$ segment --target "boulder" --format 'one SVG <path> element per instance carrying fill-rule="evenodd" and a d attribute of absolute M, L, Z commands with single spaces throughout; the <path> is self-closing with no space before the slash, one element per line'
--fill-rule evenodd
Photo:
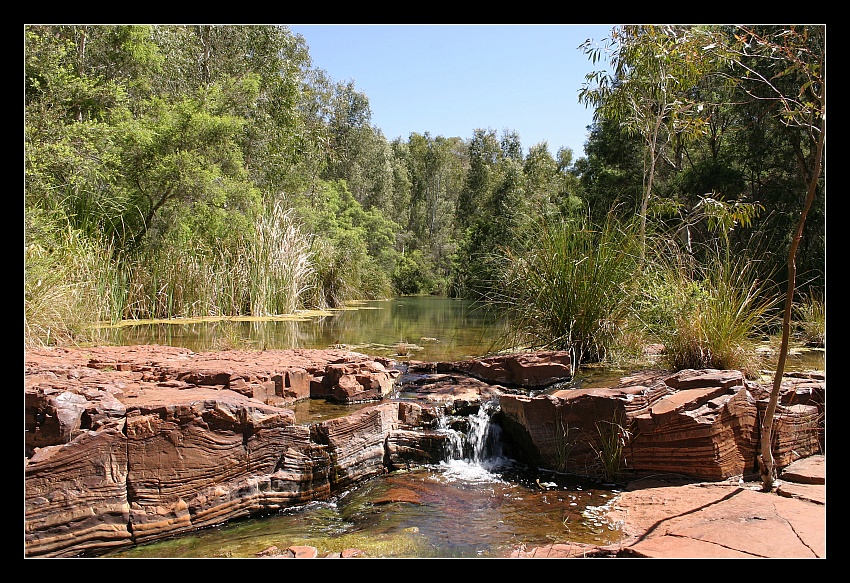
<path fill-rule="evenodd" d="M 572 360 L 570 351 L 540 351 L 536 352 L 525 352 L 473 359 L 457 362 L 439 362 L 432 365 L 425 365 L 418 363 L 411 363 L 413 372 L 433 370 L 438 373 L 456 372 L 479 379 L 491 384 L 498 384 L 510 387 L 538 388 L 550 386 L 557 383 L 571 380 L 573 375 Z"/>
<path fill-rule="evenodd" d="M 133 544 L 132 535 L 129 526 L 130 509 L 127 485 L 128 466 L 127 441 L 123 432 L 125 421 L 121 420 L 95 431 L 83 430 L 67 443 L 39 448 L 30 459 L 25 459 L 25 512 L 24 535 L 26 556 L 64 556 L 68 554 L 78 554 L 89 549 L 101 550 Z"/>
<path fill-rule="evenodd" d="M 330 477 L 331 489 L 337 491 L 344 489 L 356 482 L 382 474 L 386 472 L 385 461 L 385 439 L 390 432 L 400 427 L 398 403 L 389 402 L 367 407 L 347 416 L 318 423 L 311 426 L 312 441 L 323 445 L 332 463 L 333 471 Z"/>

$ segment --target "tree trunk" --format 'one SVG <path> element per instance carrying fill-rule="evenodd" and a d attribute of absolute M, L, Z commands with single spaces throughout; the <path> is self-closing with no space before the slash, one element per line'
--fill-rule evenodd
<path fill-rule="evenodd" d="M 822 117 L 816 149 L 813 173 L 810 180 L 806 200 L 788 253 L 788 286 L 786 294 L 782 328 L 782 337 L 778 363 L 775 373 L 772 390 L 764 417 L 761 430 L 761 445 L 758 460 L 763 487 L 763 491 L 768 492 L 773 490 L 777 476 L 772 450 L 772 443 L 773 423 L 783 376 L 790 338 L 792 309 L 795 286 L 796 268 L 795 257 L 801 238 L 807 215 L 815 195 L 820 174 L 825 130 L 825 124 Z"/>

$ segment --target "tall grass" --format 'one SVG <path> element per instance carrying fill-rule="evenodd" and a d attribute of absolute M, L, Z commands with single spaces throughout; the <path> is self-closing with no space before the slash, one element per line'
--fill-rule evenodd
<path fill-rule="evenodd" d="M 826 312 L 825 301 L 822 295 L 810 294 L 801 296 L 799 301 L 794 306 L 795 325 L 802 340 L 806 345 L 821 347 L 825 346 Z"/>
<path fill-rule="evenodd" d="M 596 228 L 586 219 L 543 222 L 526 239 L 519 251 L 506 251 L 503 260 L 504 280 L 496 283 L 489 299 L 509 315 L 518 336 L 535 347 L 571 350 L 575 368 L 583 363 L 603 361 L 617 339 L 628 318 L 637 287 L 640 264 L 640 245 L 636 223 L 620 223 L 611 217 L 602 225 Z"/>
<path fill-rule="evenodd" d="M 742 370 L 747 375 L 755 374 L 756 361 L 752 347 L 754 338 L 768 328 L 773 318 L 779 298 L 767 280 L 760 279 L 756 262 L 743 255 L 735 255 L 721 250 L 708 253 L 702 263 L 697 265 L 674 254 L 669 254 L 658 262 L 653 272 L 647 272 L 635 313 L 645 326 L 648 334 L 664 344 L 668 365 L 675 370 L 691 368 L 708 368 Z"/>
<path fill-rule="evenodd" d="M 101 238 L 85 237 L 61 216 L 43 217 L 29 217 L 25 224 L 27 230 L 24 251 L 24 346 L 64 344 L 91 341 L 90 325 L 94 322 L 114 320 L 124 301 L 125 288 L 123 275 L 112 260 L 114 250 L 109 243 Z"/>
<path fill-rule="evenodd" d="M 164 318 L 202 316 L 225 316 L 244 315 L 263 316 L 292 313 L 301 307 L 306 293 L 312 284 L 312 267 L 309 236 L 303 233 L 291 212 L 275 205 L 255 221 L 253 232 L 246 235 L 235 234 L 233 241 L 224 241 L 215 249 L 201 247 L 193 248 L 188 243 L 174 244 L 147 251 L 128 263 L 130 295 L 125 310 L 126 318 Z"/>
<path fill-rule="evenodd" d="M 621 479 L 623 471 L 627 467 L 626 451 L 634 437 L 634 432 L 624 413 L 616 412 L 611 420 L 601 420 L 596 423 L 598 438 L 597 442 L 590 444 L 597 457 L 594 466 L 599 477 L 607 482 L 615 482 Z"/>
<path fill-rule="evenodd" d="M 144 249 L 131 256 L 115 250 L 108 242 L 74 228 L 60 216 L 47 217 L 33 210 L 26 222 L 24 297 L 25 345 L 60 344 L 90 340 L 93 324 L 128 319 L 170 318 L 200 316 L 254 315 L 259 316 L 293 313 L 308 301 L 310 288 L 316 284 L 310 237 L 303 232 L 291 213 L 277 205 L 256 221 L 254 231 L 222 243 L 217 249 L 194 247 L 186 242 Z"/>
<path fill-rule="evenodd" d="M 246 261 L 239 264 L 247 268 L 251 294 L 250 303 L 252 315 L 258 316 L 293 313 L 301 306 L 304 297 L 312 285 L 313 268 L 310 237 L 304 234 L 297 223 L 291 210 L 286 210 L 279 204 L 275 204 L 270 211 L 255 223 L 255 238 L 246 248 Z"/>

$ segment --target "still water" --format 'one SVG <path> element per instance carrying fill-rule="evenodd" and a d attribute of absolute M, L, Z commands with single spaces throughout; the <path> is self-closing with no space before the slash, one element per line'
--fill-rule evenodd
<path fill-rule="evenodd" d="M 315 502 L 272 515 L 241 520 L 162 541 L 107 553 L 104 557 L 170 558 L 251 557 L 272 546 L 284 549 L 295 544 L 317 547 L 320 557 L 356 547 L 372 558 L 482 558 L 503 556 L 513 548 L 575 542 L 602 545 L 616 543 L 622 536 L 618 526 L 605 520 L 606 506 L 615 503 L 618 491 L 573 477 L 530 470 L 503 456 L 491 433 L 487 446 L 473 430 L 468 436 L 455 436 L 461 440 L 454 455 L 441 463 L 371 479 L 326 501 Z M 340 347 L 375 356 L 387 356 L 398 360 L 453 361 L 490 354 L 506 347 L 505 322 L 465 301 L 438 297 L 403 297 L 385 301 L 363 302 L 349 309 L 288 319 L 150 323 L 104 330 L 110 343 L 126 345 L 151 343 L 185 347 L 197 352 L 229 348 L 287 349 Z M 297 422 L 309 423 L 354 412 L 365 405 L 350 406 L 311 402 L 295 406 Z M 589 368 L 575 379 L 576 386 L 603 386 L 629 371 Z M 792 352 L 787 370 L 824 369 L 824 352 Z M 469 423 L 484 433 L 496 430 L 484 417 Z"/>
<path fill-rule="evenodd" d="M 182 320 L 162 321 L 101 329 L 104 340 L 114 344 L 125 345 L 150 343 L 184 347 L 197 352 L 230 348 L 282 349 L 341 347 L 368 355 L 427 361 L 458 360 L 479 356 L 504 348 L 506 326 L 497 317 L 469 301 L 430 296 L 412 296 L 388 300 L 359 302 L 344 309 L 315 314 L 307 312 L 300 317 L 258 319 L 236 318 L 205 321 Z"/>

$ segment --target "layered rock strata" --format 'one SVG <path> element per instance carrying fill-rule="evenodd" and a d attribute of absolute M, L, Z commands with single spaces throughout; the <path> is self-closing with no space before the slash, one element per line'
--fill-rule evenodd
<path fill-rule="evenodd" d="M 667 376 L 623 378 L 619 385 L 608 388 L 562 390 L 539 396 L 505 395 L 501 397 L 501 424 L 513 446 L 515 455 L 547 468 L 605 479 L 619 472 L 663 472 L 710 480 L 720 480 L 755 473 L 760 433 L 760 419 L 767 405 L 770 387 L 745 380 L 739 371 L 687 370 Z M 780 469 L 795 460 L 822 452 L 824 379 L 814 378 L 787 378 L 783 383 L 774 429 L 774 457 Z"/>
<path fill-rule="evenodd" d="M 655 371 L 632 375 L 609 388 L 554 390 L 534 398 L 522 391 L 522 382 L 539 389 L 571 378 L 566 353 L 543 353 L 502 356 L 477 363 L 422 365 L 424 375 L 404 388 L 413 399 L 388 400 L 399 373 L 390 361 L 338 350 L 240 351 L 200 354 L 173 347 L 143 346 L 67 350 L 50 349 L 27 352 L 25 366 L 25 550 L 26 556 L 73 556 L 167 537 L 234 519 L 328 498 L 358 482 L 392 470 L 445 459 L 446 435 L 434 428 L 443 411 L 466 414 L 485 401 L 499 399 L 501 410 L 496 416 L 516 460 L 541 467 L 599 477 L 604 475 L 604 437 L 623 440 L 623 470 L 677 473 L 713 481 L 753 471 L 758 447 L 758 422 L 771 387 L 748 382 L 736 371 L 685 371 L 672 375 Z M 822 450 L 825 381 L 821 375 L 784 380 L 775 433 L 775 455 L 779 467 Z M 376 402 L 344 417 L 302 426 L 287 406 L 310 397 L 345 403 Z"/>

